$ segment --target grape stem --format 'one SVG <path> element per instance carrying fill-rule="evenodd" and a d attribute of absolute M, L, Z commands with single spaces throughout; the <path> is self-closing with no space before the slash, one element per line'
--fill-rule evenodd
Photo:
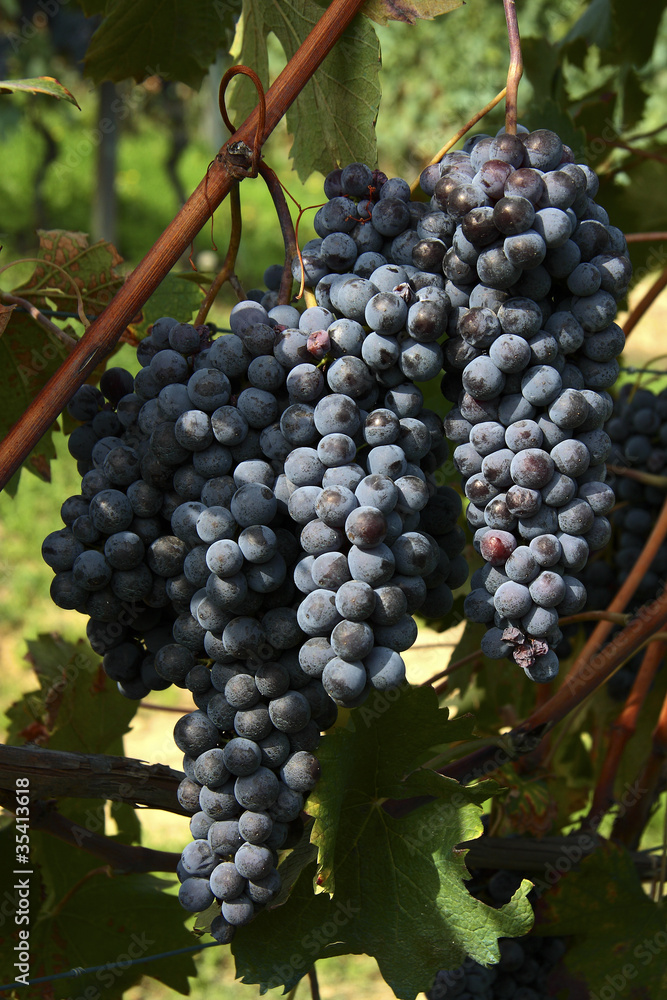
<path fill-rule="evenodd" d="M 664 642 L 654 641 L 648 645 L 643 655 L 642 662 L 629 695 L 620 713 L 611 727 L 607 752 L 594 792 L 589 813 L 583 824 L 584 829 L 597 830 L 603 817 L 614 804 L 614 783 L 626 744 L 636 731 L 637 721 L 667 647 Z"/>
<path fill-rule="evenodd" d="M 476 650 L 457 661 L 448 665 L 448 667 L 436 674 L 423 683 L 424 685 L 431 684 L 435 685 L 435 690 L 437 694 L 441 694 L 448 688 L 448 676 L 467 664 L 481 659 L 483 655 L 481 650 Z M 442 681 L 442 683 L 436 685 L 437 681 Z M 419 646 L 419 650 L 425 647 Z M 436 644 L 427 644 L 431 646 Z"/>
<path fill-rule="evenodd" d="M 626 625 L 632 616 L 625 613 L 611 612 L 607 610 L 600 610 L 583 612 L 564 617 L 559 620 L 559 626 L 591 621 L 606 621 L 621 625 Z"/>
<path fill-rule="evenodd" d="M 220 290 L 225 282 L 231 279 L 234 271 L 242 234 L 242 216 L 241 212 L 239 182 L 235 182 L 230 191 L 231 230 L 228 249 L 221 269 L 208 290 L 195 320 L 195 326 L 205 323 L 208 314 Z"/>
<path fill-rule="evenodd" d="M 281 183 L 277 175 L 265 162 L 261 161 L 259 165 L 259 173 L 263 178 L 271 195 L 279 222 L 283 239 L 285 251 L 283 274 L 279 291 L 279 304 L 289 304 L 291 298 L 293 282 L 291 269 L 293 257 L 297 255 L 297 243 L 294 226 Z"/>
<path fill-rule="evenodd" d="M 642 483 L 664 489 L 667 489 L 667 477 L 615 465 L 608 465 L 608 470 L 614 474 L 624 476 Z"/>
<path fill-rule="evenodd" d="M 631 849 L 639 845 L 642 833 L 650 816 L 651 809 L 663 781 L 667 754 L 667 697 L 665 697 L 656 726 L 653 731 L 651 753 L 641 769 L 636 782 L 632 787 L 637 790 L 637 796 L 627 809 L 618 816 L 612 830 L 612 838 L 620 841 Z"/>
<path fill-rule="evenodd" d="M 623 326 L 626 341 L 632 331 L 637 325 L 649 308 L 658 297 L 667 285 L 667 268 L 665 268 L 629 314 Z"/>
<path fill-rule="evenodd" d="M 114 348 L 124 330 L 179 259 L 214 211 L 222 202 L 239 176 L 244 176 L 252 164 L 253 148 L 263 144 L 358 12 L 365 0 L 332 0 L 312 30 L 270 88 L 266 95 L 266 118 L 262 133 L 258 135 L 259 109 L 255 109 L 220 150 L 195 191 L 125 282 L 106 309 L 96 318 L 68 357 L 31 403 L 0 445 L 0 489 L 4 487 L 73 395 L 94 369 Z"/>
<path fill-rule="evenodd" d="M 0 292 L 0 299 L 4 304 L 18 306 L 27 312 L 36 323 L 50 335 L 55 337 L 65 345 L 70 350 L 74 348 L 78 342 L 76 338 L 71 336 L 61 329 L 47 318 L 37 307 L 27 300 L 15 295 L 8 293 Z"/>
<path fill-rule="evenodd" d="M 667 240 L 667 232 L 654 231 L 652 232 L 641 232 L 625 234 L 625 239 L 627 243 L 654 242 L 661 242 Z"/>
<path fill-rule="evenodd" d="M 504 88 L 479 111 L 449 139 L 447 143 L 423 166 L 422 170 L 429 166 L 440 162 L 444 155 L 472 128 L 506 96 L 508 88 Z M 413 195 L 419 187 L 420 178 L 418 176 L 411 185 L 410 190 Z"/>
<path fill-rule="evenodd" d="M 77 848 L 102 859 L 115 870 L 133 872 L 175 871 L 180 857 L 178 853 L 155 850 L 135 845 L 124 844 L 115 839 L 95 833 L 60 814 L 53 802 L 32 798 L 31 805 L 30 822 L 32 829 L 44 831 Z M 0 802 L 6 811 L 13 812 L 16 807 L 15 791 L 0 791 Z"/>
<path fill-rule="evenodd" d="M 308 975 L 311 992 L 311 996 L 312 1000 L 320 1000 L 320 995 L 318 979 L 315 965 L 308 971 Z"/>
<path fill-rule="evenodd" d="M 506 112 L 505 129 L 508 134 L 517 134 L 517 114 L 518 92 L 519 83 L 523 74 L 523 62 L 515 0 L 503 0 L 509 42 L 510 60 L 507 79 L 506 96 Z"/>

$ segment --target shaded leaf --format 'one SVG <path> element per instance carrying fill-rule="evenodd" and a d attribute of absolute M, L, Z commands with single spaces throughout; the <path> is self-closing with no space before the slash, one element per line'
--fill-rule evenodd
<path fill-rule="evenodd" d="M 82 640 L 75 644 L 53 635 L 42 635 L 28 642 L 28 658 L 37 676 L 39 688 L 26 694 L 8 709 L 9 727 L 7 742 L 11 745 L 20 745 L 30 739 L 52 748 L 84 753 L 121 753 L 121 740 L 137 710 L 137 703 L 118 696 L 116 686 L 103 672 L 98 655 Z"/>
<path fill-rule="evenodd" d="M 11 304 L 7 306 L 0 304 L 0 336 L 6 328 L 12 313 L 16 306 Z"/>
<path fill-rule="evenodd" d="M 621 995 L 629 999 L 665 996 L 667 989 L 667 968 L 664 963 L 665 927 L 664 910 L 650 899 L 644 890 L 630 855 L 623 847 L 607 843 L 593 854 L 584 858 L 576 871 L 568 871 L 543 898 L 545 925 L 551 934 L 573 935 L 573 942 L 564 959 L 571 972 L 586 981 L 592 995 Z"/>
<path fill-rule="evenodd" d="M 287 112 L 287 126 L 294 139 L 290 154 L 299 177 L 304 180 L 315 170 L 326 173 L 336 165 L 359 160 L 374 166 L 376 159 L 375 123 L 379 106 L 379 45 L 374 29 L 367 19 L 356 17 Z M 240 61 L 255 68 L 266 90 L 268 86 L 268 62 L 267 37 L 270 32 L 275 34 L 289 60 L 321 15 L 323 9 L 313 0 L 290 0 L 284 3 L 264 3 L 259 0 L 243 0 L 244 34 Z M 237 124 L 244 120 L 256 104 L 256 92 L 249 80 L 240 78 L 232 85 L 231 104 Z"/>
<path fill-rule="evenodd" d="M 73 993 L 73 979 L 65 979 L 21 989 L 21 996 L 29 1000 L 69 1000 L 73 997 L 102 997 L 106 1000 L 121 1000 L 125 992 L 145 975 L 152 976 L 180 994 L 189 994 L 188 977 L 196 974 L 192 955 L 183 955 L 135 966 L 127 965 L 131 960 L 187 946 L 192 943 L 192 936 L 184 925 L 185 915 L 176 897 L 163 891 L 171 884 L 152 875 L 138 874 L 110 876 L 92 857 L 44 833 L 32 831 L 33 873 L 30 877 L 31 921 L 30 927 L 31 979 L 73 969 L 107 964 L 112 967 L 79 977 Z M 12 920 L 4 919 L 0 932 L 0 976 L 4 982 L 13 981 L 17 970 L 13 966 L 19 929 Z M 4 901 L 15 907 L 13 866 L 8 859 L 0 874 L 0 887 Z M 57 895 L 50 892 L 41 880 L 56 871 L 70 875 L 63 893 L 61 885 Z M 14 830 L 10 828 L 0 834 L 1 853 L 6 854 L 14 839 Z M 71 860 L 75 854 L 89 865 L 82 876 L 74 877 Z M 42 853 L 48 844 L 48 856 Z"/>
<path fill-rule="evenodd" d="M 80 110 L 80 106 L 72 93 L 54 78 L 50 77 L 40 77 L 13 81 L 0 81 L 0 94 L 15 93 L 17 92 L 48 95 L 58 100 L 62 99 L 74 105 Z"/>
<path fill-rule="evenodd" d="M 665 5 L 659 0 L 649 0 L 641 6 L 641 19 L 634 8 L 621 0 L 593 0 L 563 40 L 563 45 L 568 47 L 570 58 L 579 56 L 582 64 L 586 54 L 581 46 L 577 49 L 569 49 L 570 43 L 580 41 L 599 47 L 603 62 L 643 66 L 652 55 Z"/>
<path fill-rule="evenodd" d="M 190 322 L 203 302 L 204 295 L 193 279 L 198 279 L 200 275 L 188 272 L 182 274 L 171 272 L 163 280 L 144 305 L 139 322 L 130 324 L 133 332 L 139 336 L 143 336 L 149 326 L 159 318 L 165 316 L 171 316 L 182 322 Z"/>
<path fill-rule="evenodd" d="M 5 330 L 0 335 L 0 440 L 4 437 L 67 356 L 68 350 L 61 340 L 45 331 L 24 311 L 2 308 L 3 312 L 0 316 L 0 323 L 6 322 Z M 22 465 L 45 481 L 50 481 L 50 462 L 56 455 L 52 437 L 52 429 L 49 429 Z M 15 493 L 19 480 L 19 469 L 8 486 L 10 494 Z"/>
<path fill-rule="evenodd" d="M 419 19 L 432 19 L 439 15 L 447 13 L 463 5 L 464 0 L 367 0 L 361 12 L 380 24 L 384 24 L 391 20 L 400 21 L 413 24 Z"/>
<path fill-rule="evenodd" d="M 104 11 L 107 15 L 93 36 L 85 57 L 86 72 L 97 83 L 107 80 L 118 81 L 132 77 L 138 82 L 154 75 L 183 82 L 195 89 L 199 87 L 209 67 L 215 60 L 220 50 L 228 51 L 234 36 L 235 23 L 240 13 L 241 0 L 215 0 L 211 2 L 194 4 L 184 0 L 162 0 L 157 7 L 154 0 L 117 0 Z"/>

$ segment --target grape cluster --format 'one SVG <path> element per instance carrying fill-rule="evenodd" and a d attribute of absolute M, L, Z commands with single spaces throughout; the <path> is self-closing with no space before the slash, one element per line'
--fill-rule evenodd
<path fill-rule="evenodd" d="M 428 168 L 426 187 L 454 230 L 443 263 L 447 291 L 454 307 L 448 327 L 442 391 L 455 404 L 445 420 L 446 434 L 456 445 L 454 457 L 468 502 L 466 517 L 485 566 L 474 574 L 464 610 L 468 619 L 488 625 L 481 647 L 488 657 L 514 659 L 534 681 L 550 681 L 558 672 L 559 618 L 580 611 L 587 597 L 579 575 L 590 554 L 608 544 L 611 529 L 607 516 L 614 503 L 614 492 L 604 483 L 611 442 L 603 425 L 610 417 L 613 403 L 607 391 L 617 378 L 624 335 L 614 321 L 618 300 L 625 295 L 631 273 L 624 237 L 594 200 L 599 180 L 590 168 L 574 163 L 572 153 L 552 131 L 474 138 L 465 151 L 445 155 L 438 176 Z"/>
<path fill-rule="evenodd" d="M 338 705 L 358 706 L 373 691 L 398 687 L 406 677 L 401 653 L 416 640 L 415 612 L 442 619 L 452 609 L 452 589 L 466 581 L 465 537 L 457 523 L 462 503 L 456 491 L 436 484 L 433 474 L 448 455 L 441 418 L 425 408 L 416 380 L 433 375 L 415 360 L 391 365 L 372 339 L 398 330 L 419 290 L 408 284 L 399 294 L 391 291 L 408 273 L 379 265 L 378 286 L 367 281 L 338 300 L 300 312 L 290 306 L 241 301 L 230 313 L 231 334 L 210 342 L 204 330 L 163 317 L 137 349 L 142 369 L 134 379 L 117 369 L 107 373 L 105 384 L 115 379 L 113 396 L 85 385 L 70 402 L 71 415 L 83 421 L 70 442 L 83 476 L 81 497 L 67 500 L 69 525 L 44 541 L 44 557 L 55 570 L 54 600 L 92 615 L 89 632 L 104 655 L 103 666 L 125 695 L 136 698 L 171 683 L 190 689 L 197 709 L 177 722 L 174 739 L 185 755 L 178 801 L 191 816 L 192 839 L 179 865 L 181 903 L 192 913 L 218 907 L 211 932 L 223 942 L 279 891 L 278 857 L 320 772 L 315 753 L 322 732 L 335 722 Z M 155 603 L 162 617 L 159 634 L 117 632 L 124 600 Z M 437 302 L 442 329 L 447 305 Z"/>
<path fill-rule="evenodd" d="M 553 995 L 549 983 L 553 971 L 560 962 L 568 947 L 563 937 L 544 937 L 530 934 L 520 938 L 499 938 L 500 959 L 496 965 L 485 967 L 468 957 L 457 969 L 439 970 L 433 985 L 426 995 L 429 1000 L 509 1000 L 544 1000 Z M 473 879 L 469 889 L 476 898 L 482 898 L 489 905 L 497 907 L 507 904 L 521 883 L 521 876 L 514 871 L 500 870 L 491 874 L 473 873 Z"/>

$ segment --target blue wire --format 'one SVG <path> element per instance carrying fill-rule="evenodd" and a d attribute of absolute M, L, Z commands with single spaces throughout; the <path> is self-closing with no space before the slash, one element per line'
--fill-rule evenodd
<path fill-rule="evenodd" d="M 19 988 L 68 978 L 77 977 L 97 972 L 118 969 L 119 962 L 84 968 L 75 968 L 63 973 L 32 979 L 25 983 L 16 981 L 12 983 L 0 985 L 0 992 Z M 123 968 L 177 955 L 200 951 L 206 948 L 221 946 L 219 942 L 213 941 L 162 953 L 138 958 L 128 962 L 123 961 Z"/>

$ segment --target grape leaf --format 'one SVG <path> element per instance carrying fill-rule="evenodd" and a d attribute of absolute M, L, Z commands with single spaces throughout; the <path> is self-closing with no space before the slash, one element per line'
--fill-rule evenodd
<path fill-rule="evenodd" d="M 350 713 L 348 727 L 337 729 L 324 739 L 318 752 L 324 774 L 316 792 L 309 797 L 308 808 L 315 818 L 313 838 L 320 848 L 320 870 L 312 865 L 304 870 L 287 902 L 262 915 L 231 944 L 242 981 L 261 984 L 262 989 L 283 985 L 290 990 L 317 958 L 346 953 L 366 953 L 376 958 L 382 974 L 398 998 L 412 998 L 430 987 L 439 968 L 457 966 L 468 953 L 486 965 L 498 960 L 497 937 L 525 934 L 532 922 L 532 910 L 526 899 L 527 881 L 508 906 L 495 911 L 467 893 L 464 854 L 456 845 L 481 835 L 480 805 L 495 786 L 490 781 L 468 788 L 418 765 L 434 756 L 439 746 L 470 735 L 471 719 L 447 720 L 447 710 L 438 710 L 436 694 L 428 687 L 411 689 L 407 686 L 398 693 L 386 694 Z M 416 796 L 433 797 L 403 817 L 391 816 L 381 805 L 386 799 Z M 331 888 L 335 871 L 335 893 L 313 892 L 310 879 L 315 877 L 318 886 Z"/>
<path fill-rule="evenodd" d="M 192 279 L 188 272 L 182 274 L 171 272 L 163 280 L 144 305 L 141 314 L 139 322 L 132 322 L 131 327 L 132 331 L 140 337 L 144 336 L 148 327 L 159 318 L 165 316 L 171 316 L 182 322 L 190 322 L 194 314 L 202 304 L 203 298 L 202 290 L 192 281 L 198 276 L 193 274 Z"/>
<path fill-rule="evenodd" d="M 0 327 L 5 324 L 4 331 L 0 332 L 0 440 L 4 437 L 26 409 L 29 404 L 58 368 L 69 352 L 66 345 L 54 335 L 49 334 L 26 313 L 17 309 L 5 311 L 6 307 L 0 307 L 4 310 L 0 315 Z M 56 455 L 50 428 L 23 463 L 23 467 L 45 481 L 50 481 L 50 462 Z M 20 469 L 12 479 L 10 493 L 15 492 L 19 481 Z"/>
<path fill-rule="evenodd" d="M 27 657 L 37 675 L 39 689 L 25 694 L 8 709 L 9 727 L 7 742 L 11 745 L 20 745 L 27 741 L 35 741 L 52 748 L 84 753 L 122 753 L 120 738 L 130 727 L 130 722 L 137 710 L 137 703 L 118 696 L 115 684 L 103 672 L 99 658 L 83 640 L 75 644 L 53 635 L 40 635 L 34 640 L 29 640 Z"/>
<path fill-rule="evenodd" d="M 586 57 L 586 47 L 572 43 L 584 41 L 588 46 L 597 45 L 603 62 L 620 64 L 619 69 L 624 65 L 631 64 L 641 68 L 648 60 L 653 50 L 664 10 L 664 4 L 659 0 L 652 0 L 642 5 L 642 18 L 637 18 L 635 10 L 622 0 L 593 0 L 563 40 L 562 45 L 567 51 L 568 58 L 574 58 L 580 66 Z"/>
<path fill-rule="evenodd" d="M 299 177 L 304 180 L 314 171 L 326 173 L 336 165 L 360 160 L 374 166 L 376 158 L 375 122 L 379 108 L 380 90 L 378 79 L 380 53 L 378 41 L 372 25 L 364 18 L 356 18 L 343 34 L 332 51 L 302 91 L 287 113 L 287 128 L 294 138 L 290 154 Z M 240 62 L 255 68 L 265 89 L 269 87 L 267 37 L 271 33 L 275 34 L 289 60 L 321 15 L 323 9 L 313 0 L 290 0 L 284 3 L 265 3 L 260 0 L 243 0 L 243 42 Z M 255 89 L 247 79 L 239 78 L 233 84 L 230 103 L 238 125 L 245 119 L 257 102 Z"/>
<path fill-rule="evenodd" d="M 607 842 L 593 854 L 583 859 L 577 871 L 568 871 L 551 890 L 545 893 L 540 908 L 544 907 L 544 924 L 550 935 L 573 935 L 573 943 L 564 960 L 572 973 L 584 979 L 594 996 L 622 996 L 629 999 L 666 996 L 667 991 L 667 968 L 664 961 L 664 949 L 666 941 L 664 910 L 647 896 L 628 851 L 620 846 Z"/>
<path fill-rule="evenodd" d="M 116 271 L 123 259 L 112 244 L 102 240 L 90 245 L 86 233 L 59 230 L 37 230 L 40 242 L 38 254 L 39 261 L 28 281 L 15 290 L 21 297 L 26 298 L 39 307 L 47 305 L 49 301 L 58 302 L 57 309 L 77 314 L 78 301 L 74 286 L 78 288 L 83 301 L 85 313 L 89 316 L 96 316 L 106 307 L 123 283 L 123 277 Z"/>
<path fill-rule="evenodd" d="M 432 19 L 439 15 L 449 12 L 463 5 L 465 0 L 367 0 L 361 12 L 380 24 L 385 24 L 391 20 L 402 21 L 413 25 L 419 19 Z"/>
<path fill-rule="evenodd" d="M 54 97 L 58 100 L 62 99 L 73 104 L 80 110 L 80 106 L 72 93 L 54 78 L 50 77 L 40 77 L 10 81 L 0 81 L 0 94 L 19 92 L 37 94 L 43 94 Z"/>
<path fill-rule="evenodd" d="M 12 918 L 17 899 L 15 884 L 20 877 L 29 878 L 30 900 L 30 978 L 53 975 L 70 969 L 104 965 L 112 967 L 78 977 L 76 986 L 71 978 L 22 988 L 21 995 L 26 1000 L 67 1000 L 74 997 L 99 998 L 121 1000 L 126 991 L 145 975 L 151 975 L 179 994 L 189 994 L 188 977 L 197 974 L 191 955 L 180 955 L 145 964 L 127 966 L 131 960 L 185 947 L 192 943 L 192 936 L 184 925 L 185 915 L 175 896 L 164 891 L 171 883 L 148 874 L 110 875 L 92 856 L 35 829 L 31 833 L 31 875 L 12 875 L 15 864 L 14 828 L 10 827 L 0 833 L 0 855 L 5 857 L 0 876 L 0 891 L 6 907 L 0 928 L 0 981 L 13 982 L 17 971 L 14 966 L 19 929 Z M 65 891 L 58 884 L 58 894 L 52 892 L 50 876 L 57 872 L 64 876 Z M 75 878 L 74 856 L 86 860 L 84 874 Z"/>
<path fill-rule="evenodd" d="M 153 0 L 116 0 L 106 6 L 106 16 L 94 34 L 85 57 L 85 71 L 97 83 L 107 80 L 118 81 L 133 77 L 138 83 L 154 74 L 168 79 L 179 80 L 196 89 L 220 51 L 228 51 L 234 36 L 235 24 L 240 12 L 241 0 L 216 0 L 194 4 L 184 0 L 162 0 L 157 6 Z"/>

